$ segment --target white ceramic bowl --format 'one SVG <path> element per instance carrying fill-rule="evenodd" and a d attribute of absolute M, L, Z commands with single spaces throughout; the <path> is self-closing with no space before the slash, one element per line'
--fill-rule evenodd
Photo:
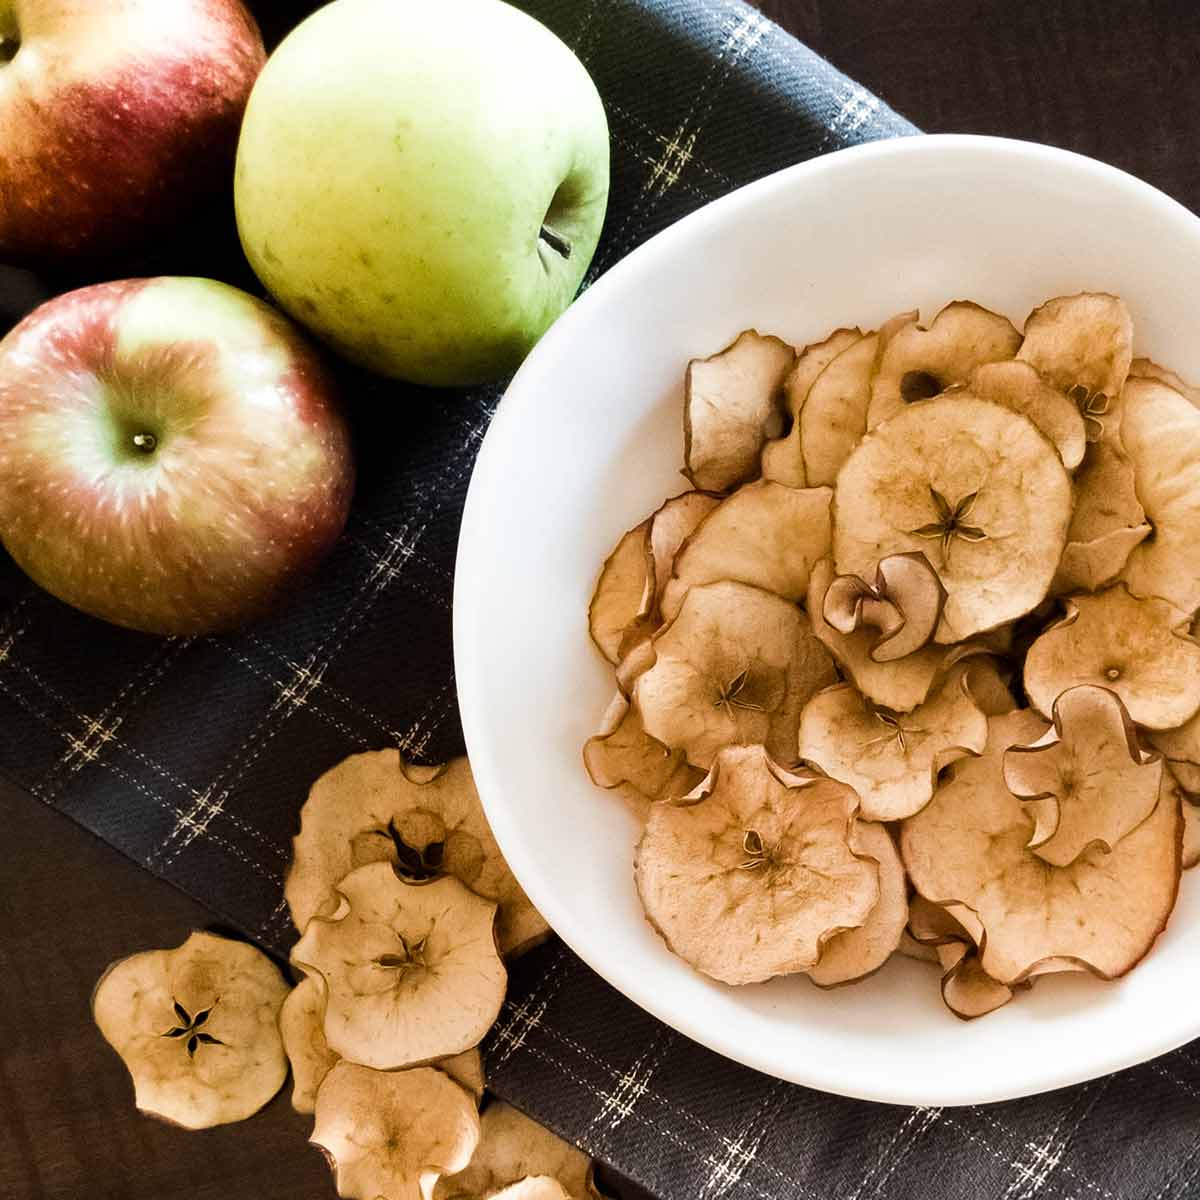
<path fill-rule="evenodd" d="M 1121 293 L 1134 313 L 1138 351 L 1200 380 L 1200 220 L 1152 187 L 1105 165 L 1050 148 L 999 139 L 937 135 L 865 145 L 787 169 L 716 201 L 650 240 L 600 279 L 545 336 L 514 379 L 485 439 L 470 488 L 458 554 L 454 623 L 456 667 L 463 725 L 480 792 L 501 847 L 528 894 L 568 946 L 620 991 L 683 1034 L 768 1074 L 845 1095 L 906 1104 L 951 1105 L 999 1100 L 1073 1083 L 1151 1058 L 1200 1034 L 1200 1008 L 1187 999 L 1200 989 L 1200 881 L 1187 877 L 1173 922 L 1144 964 L 1119 983 L 1103 984 L 1078 975 L 1046 978 L 1002 1011 L 964 1024 L 944 1010 L 932 969 L 897 957 L 871 980 L 829 993 L 796 976 L 736 990 L 707 981 L 671 955 L 643 919 L 631 871 L 637 824 L 619 799 L 590 785 L 579 753 L 614 691 L 611 674 L 588 640 L 586 610 L 599 565 L 619 534 L 682 488 L 681 381 L 687 359 L 713 352 L 750 326 L 804 345 L 843 325 L 871 326 L 917 304 L 925 318 L 958 296 L 978 301 L 1019 321 L 1041 299 L 1086 288 Z"/>

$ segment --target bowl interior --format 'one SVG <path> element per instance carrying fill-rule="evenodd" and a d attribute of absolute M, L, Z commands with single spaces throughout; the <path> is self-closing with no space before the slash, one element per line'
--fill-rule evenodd
<path fill-rule="evenodd" d="M 898 957 L 869 981 L 829 994 L 796 977 L 734 990 L 705 980 L 671 955 L 643 920 L 630 865 L 638 826 L 618 798 L 591 787 L 579 753 L 613 694 L 611 674 L 587 638 L 586 610 L 599 565 L 619 535 L 687 483 L 681 477 L 681 379 L 688 358 L 713 352 L 750 326 L 803 345 L 842 325 L 874 326 L 897 311 L 919 306 L 923 319 L 954 298 L 970 298 L 1020 321 L 1046 297 L 1086 289 L 1120 293 L 1134 313 L 1137 351 L 1200 380 L 1194 285 L 1200 274 L 1200 221 L 1154 189 L 1102 164 L 1048 148 L 986 138 L 929 137 L 865 146 L 789 169 L 711 204 L 636 251 L 589 290 L 541 342 L 512 384 L 487 435 L 472 483 L 460 543 L 455 599 L 456 670 L 465 732 L 481 794 L 501 846 L 529 895 L 568 944 L 610 983 L 687 1036 L 769 1074 L 843 1094 L 902 1103 L 955 1104 L 1000 1099 L 1072 1083 L 1148 1058 L 1200 1034 L 1200 1011 L 1176 1000 L 1200 983 L 1200 890 L 1186 877 L 1175 919 L 1144 965 L 1120 982 L 1105 985 L 1080 976 L 1051 977 L 987 1020 L 963 1024 L 942 1008 L 934 969 Z"/>

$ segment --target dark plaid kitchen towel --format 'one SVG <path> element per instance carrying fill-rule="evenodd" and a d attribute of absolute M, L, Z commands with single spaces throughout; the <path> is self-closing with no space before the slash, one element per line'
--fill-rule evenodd
<path fill-rule="evenodd" d="M 462 752 L 451 659 L 450 602 L 457 529 L 472 461 L 500 395 L 498 387 L 457 395 L 415 392 L 342 368 L 360 446 L 360 490 L 347 534 L 315 585 L 289 610 L 239 636 L 164 642 L 114 630 L 67 610 L 33 588 L 5 561 L 0 570 L 0 770 L 34 796 L 69 815 L 270 948 L 284 951 L 292 937 L 280 890 L 297 812 L 312 778 L 351 751 L 398 743 L 411 756 L 435 761 Z M 523 959 L 487 1050 L 493 1088 L 668 1200 L 1055 1197 L 1122 1200 L 1200 1195 L 1200 1057 L 1188 1049 L 1120 1076 L 1026 1102 L 964 1110 L 900 1109 L 841 1100 L 773 1081 L 704 1052 L 618 997 L 558 944 Z M 602 271 L 647 237 L 704 202 L 771 170 L 861 141 L 915 132 L 883 104 L 737 0 L 523 0 L 579 52 L 606 100 L 614 138 L 612 209 L 594 272 Z M 255 287 L 237 248 L 227 202 L 186 234 L 111 274 L 198 273 Z M 0 271 L 0 322 L 7 323 L 43 295 L 90 279 L 36 278 Z M 270 42 L 315 4 L 278 0 L 255 5 Z"/>

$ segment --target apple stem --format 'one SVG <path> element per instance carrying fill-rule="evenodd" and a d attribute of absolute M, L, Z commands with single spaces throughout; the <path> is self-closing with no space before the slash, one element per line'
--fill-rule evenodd
<path fill-rule="evenodd" d="M 543 225 L 540 230 L 539 236 L 548 246 L 559 254 L 565 259 L 569 259 L 571 254 L 571 247 L 569 243 L 547 227 Z"/>

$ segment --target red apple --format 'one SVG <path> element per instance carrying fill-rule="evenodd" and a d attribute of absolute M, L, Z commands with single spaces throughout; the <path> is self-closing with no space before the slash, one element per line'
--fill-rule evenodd
<path fill-rule="evenodd" d="M 178 219 L 199 195 L 229 181 L 244 105 L 265 57 L 260 31 L 239 0 L 0 0 L 0 260 L 29 264 L 112 252 L 150 235 Z"/>
<path fill-rule="evenodd" d="M 0 343 L 0 538 L 16 562 L 40 585 L 69 604 L 119 625 L 162 634 L 190 634 L 233 627 L 263 611 L 328 552 L 344 525 L 354 485 L 349 433 L 321 362 L 287 320 L 261 301 L 225 284 L 202 279 L 166 277 L 99 284 L 51 299 L 26 317 Z"/>

